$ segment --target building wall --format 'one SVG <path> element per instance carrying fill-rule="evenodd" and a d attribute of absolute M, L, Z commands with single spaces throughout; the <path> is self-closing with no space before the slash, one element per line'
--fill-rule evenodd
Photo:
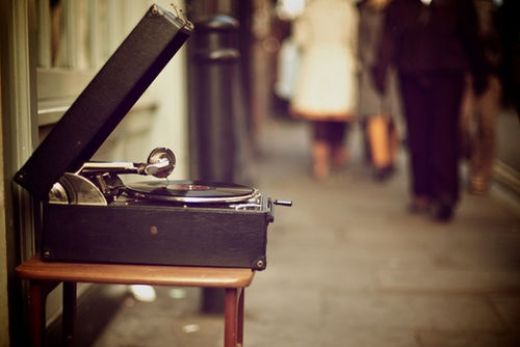
<path fill-rule="evenodd" d="M 7 255 L 7 236 L 5 191 L 4 178 L 3 134 L 3 119 L 2 106 L 0 102 L 0 347 L 5 347 L 9 346 L 9 331 L 8 308 L 8 295 L 7 280 L 8 276 Z M 1 93 L 1 82 L 0 84 L 0 95 Z M 1 71 L 0 73 L 0 82 L 1 80 Z"/>

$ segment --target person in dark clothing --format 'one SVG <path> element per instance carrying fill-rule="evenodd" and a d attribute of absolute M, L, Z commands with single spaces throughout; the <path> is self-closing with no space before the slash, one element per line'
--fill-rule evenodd
<path fill-rule="evenodd" d="M 413 212 L 431 211 L 433 217 L 439 221 L 449 221 L 453 216 L 456 205 L 459 199 L 459 177 L 458 168 L 460 136 L 459 119 L 465 82 L 465 74 L 468 70 L 473 77 L 475 93 L 479 96 L 486 87 L 486 66 L 477 36 L 478 23 L 474 6 L 471 0 L 393 0 L 386 9 L 383 37 L 380 44 L 378 58 L 373 70 L 374 84 L 382 94 L 386 87 L 386 72 L 390 64 L 394 64 L 398 74 L 407 129 L 407 138 L 410 155 L 412 201 L 409 208 Z"/>

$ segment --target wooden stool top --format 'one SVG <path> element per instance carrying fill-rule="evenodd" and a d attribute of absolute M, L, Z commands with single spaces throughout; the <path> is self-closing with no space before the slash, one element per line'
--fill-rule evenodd
<path fill-rule="evenodd" d="M 241 288 L 248 286 L 252 281 L 254 273 L 251 269 L 243 268 L 182 267 L 178 266 L 138 265 L 116 264 L 43 262 L 38 255 L 16 267 L 16 273 L 20 278 L 34 280 L 44 280 L 97 283 L 124 284 L 139 284 L 200 287 Z"/>

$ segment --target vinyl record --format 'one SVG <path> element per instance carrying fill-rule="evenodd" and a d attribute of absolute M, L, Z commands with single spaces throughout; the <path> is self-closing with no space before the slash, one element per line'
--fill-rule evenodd
<path fill-rule="evenodd" d="M 200 181 L 177 181 L 166 180 L 164 181 L 154 181 L 140 182 L 128 184 L 129 193 L 134 196 L 139 198 L 151 200 L 185 202 L 196 203 L 200 202 L 207 203 L 215 202 L 218 203 L 243 201 L 255 195 L 258 191 L 253 188 L 236 184 L 224 183 L 211 183 Z"/>

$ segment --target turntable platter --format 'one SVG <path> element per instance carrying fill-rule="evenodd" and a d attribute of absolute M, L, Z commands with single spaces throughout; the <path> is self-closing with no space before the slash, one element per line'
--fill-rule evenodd
<path fill-rule="evenodd" d="M 166 201 L 192 203 L 227 203 L 244 201 L 253 197 L 258 194 L 258 189 L 236 184 L 224 183 L 212 183 L 200 181 L 189 181 L 191 180 L 177 181 L 166 180 L 164 181 L 151 181 L 131 183 L 127 185 L 129 195 L 139 198 L 156 201 Z"/>

